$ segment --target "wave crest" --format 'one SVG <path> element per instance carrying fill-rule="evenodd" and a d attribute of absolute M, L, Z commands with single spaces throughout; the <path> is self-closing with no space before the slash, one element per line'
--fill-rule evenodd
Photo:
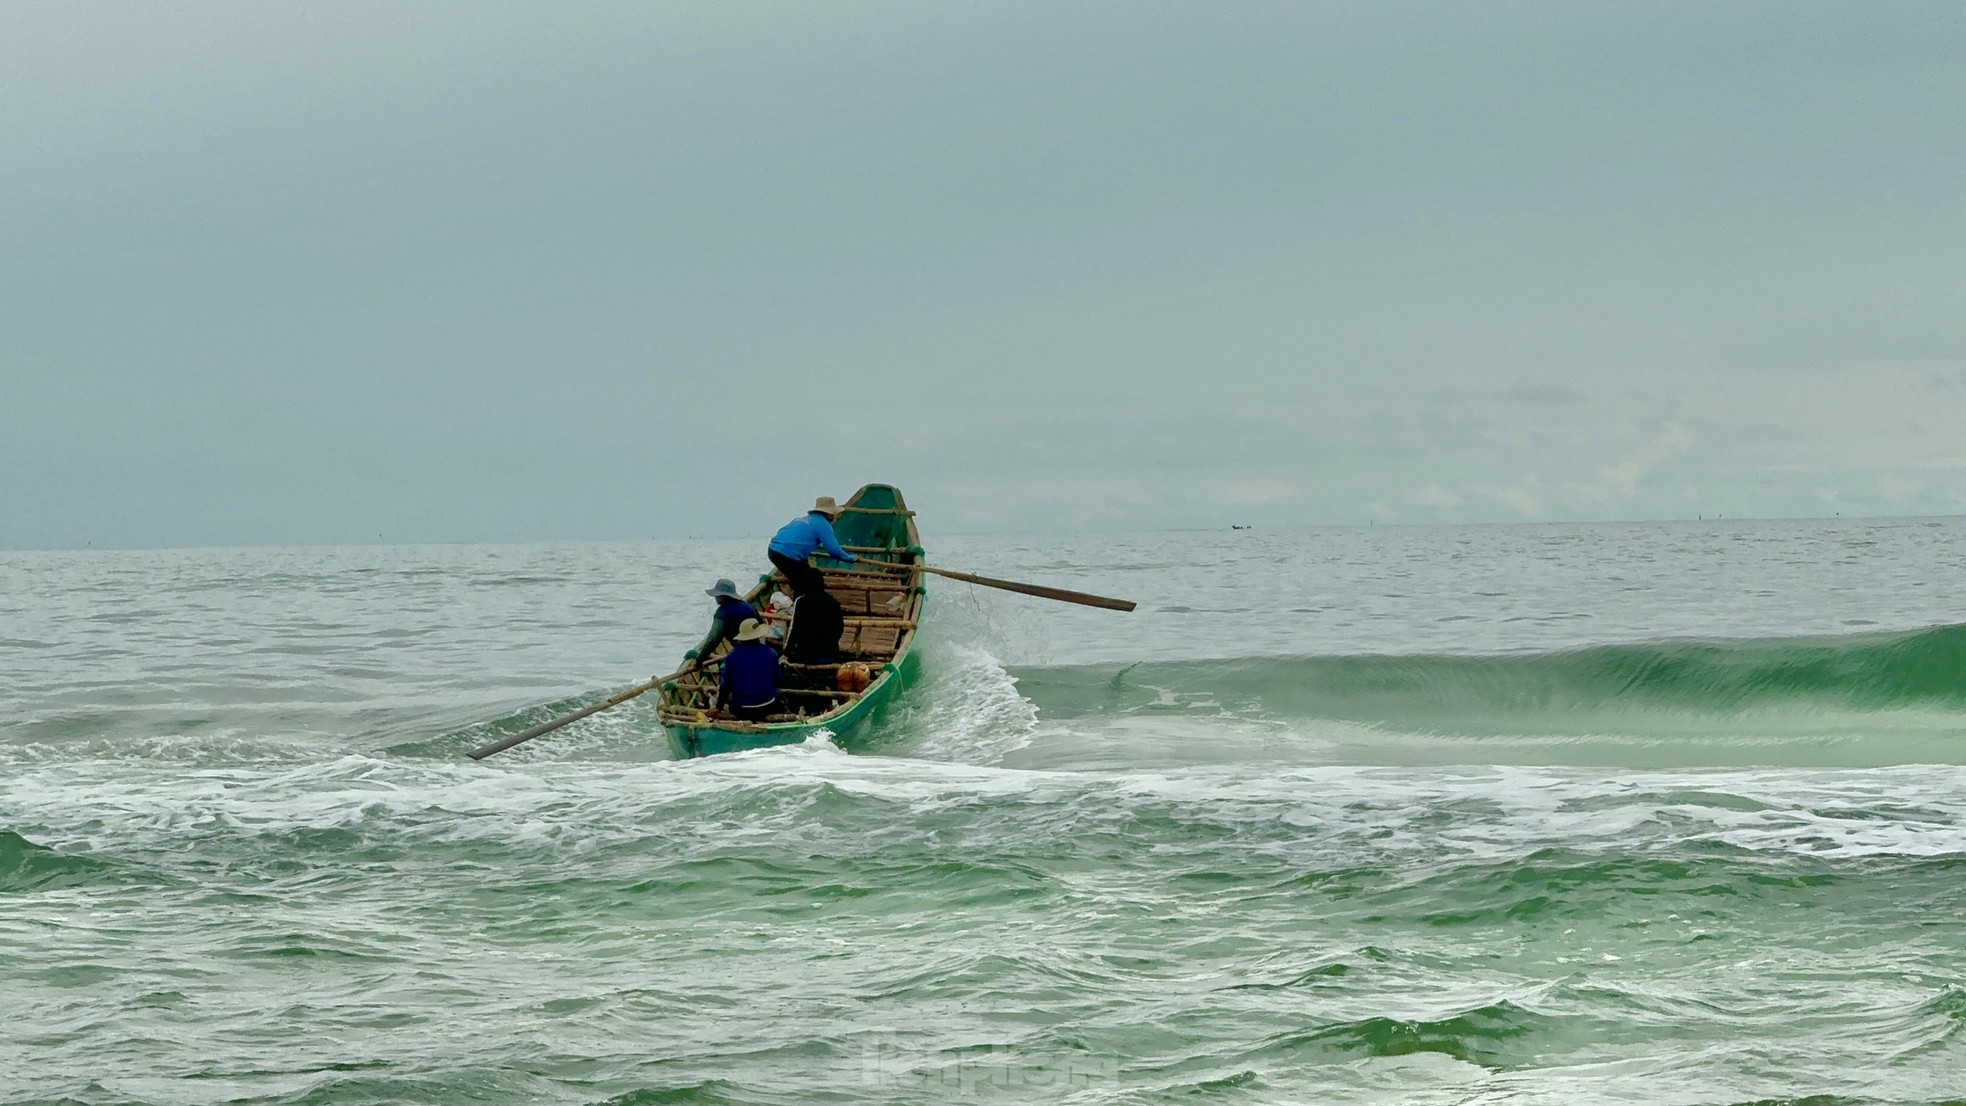
<path fill-rule="evenodd" d="M 1809 638 L 1663 641 L 1596 645 L 1521 654 L 1383 654 L 1240 658 L 1130 665 L 1096 665 L 1013 670 L 1021 689 L 1048 718 L 1080 717 L 1124 710 L 1262 714 L 1266 716 L 1406 721 L 1497 713 L 1518 717 L 1600 711 L 1666 710 L 1724 714 L 1783 707 L 1870 711 L 1916 708 L 1956 711 L 1966 707 L 1966 625 L 1942 625 L 1912 631 Z"/>

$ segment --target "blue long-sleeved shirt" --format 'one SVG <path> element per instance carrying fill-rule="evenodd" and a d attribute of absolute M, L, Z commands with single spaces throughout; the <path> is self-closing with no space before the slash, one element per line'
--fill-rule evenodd
<path fill-rule="evenodd" d="M 761 641 L 737 642 L 724 658 L 718 704 L 735 707 L 756 707 L 770 702 L 778 696 L 778 654 L 771 646 Z"/>
<path fill-rule="evenodd" d="M 815 511 L 793 520 L 780 528 L 769 544 L 769 549 L 796 561 L 802 561 L 811 556 L 814 551 L 823 547 L 828 554 L 842 562 L 852 562 L 857 559 L 842 548 L 829 519 L 824 514 Z"/>

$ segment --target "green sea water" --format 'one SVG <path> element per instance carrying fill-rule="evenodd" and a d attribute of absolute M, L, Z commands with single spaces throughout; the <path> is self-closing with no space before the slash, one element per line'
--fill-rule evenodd
<path fill-rule="evenodd" d="M 875 728 L 851 739 L 678 763 L 640 700 L 479 764 L 463 752 L 669 668 L 705 627 L 707 584 L 761 569 L 758 541 L 0 554 L 0 1103 L 1636 1103 L 1837 1105 L 1966 1103 L 1966 519 L 1135 533 L 1108 537 L 940 536 L 922 519 L 931 558 L 951 567 L 1138 599 L 1130 616 L 933 583 L 922 682 Z"/>

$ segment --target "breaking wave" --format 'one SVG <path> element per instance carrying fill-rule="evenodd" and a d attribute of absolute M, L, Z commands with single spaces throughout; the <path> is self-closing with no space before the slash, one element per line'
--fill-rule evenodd
<path fill-rule="evenodd" d="M 1169 711 L 1423 724 L 1475 717 L 1513 720 L 1652 711 L 1722 715 L 1793 707 L 1841 712 L 1911 710 L 1966 714 L 1966 625 L 1945 625 L 1904 632 L 1805 638 L 1664 641 L 1598 645 L 1522 654 L 1413 654 L 1321 655 L 1012 669 L 1020 690 L 1049 718 L 1062 719 L 1126 711 Z"/>
<path fill-rule="evenodd" d="M 35 843 L 11 831 L 0 830 L 0 894 L 36 891 L 85 885 L 96 880 L 108 871 L 108 865 L 90 858 L 66 855 Z"/>

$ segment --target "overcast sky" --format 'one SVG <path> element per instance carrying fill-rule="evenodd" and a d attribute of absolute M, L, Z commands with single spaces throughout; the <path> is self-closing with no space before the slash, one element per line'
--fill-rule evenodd
<path fill-rule="evenodd" d="M 0 6 L 0 547 L 509 540 L 763 534 L 811 501 L 880 479 L 901 485 L 929 531 L 1966 512 L 1966 4 L 1936 3 L 1070 3 L 92 3 L 10 1 Z"/>

